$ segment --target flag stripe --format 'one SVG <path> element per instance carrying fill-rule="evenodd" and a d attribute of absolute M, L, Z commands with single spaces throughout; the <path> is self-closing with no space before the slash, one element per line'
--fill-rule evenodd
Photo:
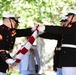
<path fill-rule="evenodd" d="M 36 38 L 38 34 L 38 28 L 37 30 L 38 26 L 37 25 L 37 28 L 36 29 L 28 40 L 26 44 L 23 46 L 21 48 L 15 55 L 16 56 L 12 59 L 15 60 L 16 63 L 19 63 L 24 55 L 25 54 L 26 54 L 29 49 L 30 51 L 30 49 Z"/>

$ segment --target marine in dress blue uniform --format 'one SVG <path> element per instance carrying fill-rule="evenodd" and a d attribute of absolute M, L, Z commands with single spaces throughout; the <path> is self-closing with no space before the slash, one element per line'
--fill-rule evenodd
<path fill-rule="evenodd" d="M 12 26 L 13 24 L 11 23 L 15 22 L 13 23 L 18 23 L 19 22 L 17 18 L 19 18 L 14 15 L 16 14 L 4 14 L 3 16 L 3 20 L 5 23 L 7 18 L 9 22 L 10 20 L 10 27 L 8 27 L 8 24 L 3 23 L 0 27 L 0 73 L 3 73 L 3 75 L 6 74 L 6 70 L 8 69 L 8 65 L 5 61 L 5 59 L 10 58 L 12 57 L 9 55 L 9 53 L 13 48 L 15 42 L 15 38 L 17 37 L 21 37 L 25 36 L 23 37 L 28 36 L 32 34 L 31 31 L 31 29 L 30 28 L 24 29 L 17 29 Z M 11 22 L 11 20 L 12 20 L 12 21 Z M 14 24 L 14 26 L 15 26 L 15 25 Z"/>
<path fill-rule="evenodd" d="M 63 35 L 62 46 L 61 45 L 60 59 L 60 66 L 62 66 L 62 74 L 65 75 L 76 75 L 76 58 L 75 60 L 76 54 L 76 11 L 75 10 L 71 10 L 69 11 L 67 17 L 68 15 L 68 20 L 67 18 L 68 22 L 68 26 L 67 27 L 53 26 L 42 26 L 38 29 L 44 28 L 43 31 L 47 33 L 48 33 L 59 34 L 57 35 L 62 34 Z"/>

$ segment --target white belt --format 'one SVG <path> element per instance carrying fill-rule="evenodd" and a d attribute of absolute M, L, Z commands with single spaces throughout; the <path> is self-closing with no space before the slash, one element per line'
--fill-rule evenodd
<path fill-rule="evenodd" d="M 65 47 L 76 48 L 76 45 L 68 44 L 62 44 L 61 48 L 62 47 Z"/>
<path fill-rule="evenodd" d="M 56 48 L 56 50 L 61 50 L 60 46 L 59 48 Z"/>

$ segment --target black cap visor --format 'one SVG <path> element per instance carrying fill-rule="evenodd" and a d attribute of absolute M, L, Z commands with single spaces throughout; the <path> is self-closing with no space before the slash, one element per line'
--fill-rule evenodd
<path fill-rule="evenodd" d="M 65 16 L 76 15 L 73 13 L 69 13 Z"/>
<path fill-rule="evenodd" d="M 61 22 L 66 22 L 67 20 L 68 19 L 64 20 L 59 21 Z"/>

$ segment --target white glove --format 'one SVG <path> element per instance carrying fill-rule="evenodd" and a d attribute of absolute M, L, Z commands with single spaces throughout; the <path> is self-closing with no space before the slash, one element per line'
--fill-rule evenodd
<path fill-rule="evenodd" d="M 45 27 L 46 26 L 41 25 L 40 24 L 38 28 L 39 34 L 40 34 L 44 33 Z M 35 31 L 37 26 L 34 26 L 32 29 L 32 31 Z"/>
<path fill-rule="evenodd" d="M 9 65 L 14 63 L 16 61 L 12 59 L 7 59 L 6 61 L 7 65 L 8 63 Z"/>
<path fill-rule="evenodd" d="M 45 28 L 46 27 L 42 25 L 40 26 L 39 24 L 38 30 L 40 33 L 44 33 Z"/>

